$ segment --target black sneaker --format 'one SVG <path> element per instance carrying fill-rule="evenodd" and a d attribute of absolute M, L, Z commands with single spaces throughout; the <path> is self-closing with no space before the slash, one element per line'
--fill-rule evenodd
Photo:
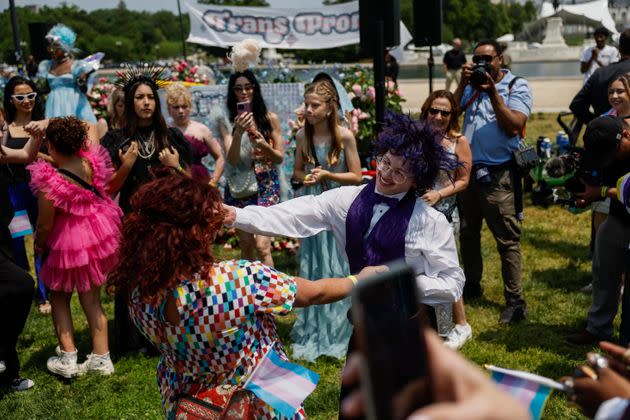
<path fill-rule="evenodd" d="M 577 333 L 571 334 L 565 337 L 566 343 L 577 346 L 589 346 L 596 345 L 600 341 L 604 341 L 608 340 L 605 337 L 601 337 L 591 333 L 585 329 Z"/>
<path fill-rule="evenodd" d="M 500 322 L 504 324 L 508 324 L 519 321 L 524 320 L 527 316 L 527 309 L 526 305 L 511 305 L 506 307 L 502 314 L 500 318 Z"/>

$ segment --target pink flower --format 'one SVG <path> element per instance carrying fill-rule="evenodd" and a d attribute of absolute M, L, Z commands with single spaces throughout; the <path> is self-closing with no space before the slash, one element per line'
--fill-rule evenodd
<path fill-rule="evenodd" d="M 106 83 L 108 81 L 107 78 L 103 77 L 100 77 L 98 80 L 99 83 Z"/>
<path fill-rule="evenodd" d="M 362 91 L 362 89 L 360 85 L 356 84 L 355 83 L 352 87 L 352 91 L 356 94 L 354 95 L 360 95 Z"/>
<path fill-rule="evenodd" d="M 195 74 L 197 72 L 197 68 L 198 67 L 194 66 L 190 68 L 190 72 L 193 74 Z"/>
<path fill-rule="evenodd" d="M 375 88 L 371 86 L 367 88 L 367 95 L 369 99 L 374 100 L 375 100 Z"/>
<path fill-rule="evenodd" d="M 185 80 L 187 82 L 194 82 L 194 79 L 191 77 L 186 77 Z"/>
<path fill-rule="evenodd" d="M 404 96 L 403 95 L 401 91 L 399 90 L 401 89 L 397 89 L 395 92 L 396 95 L 400 97 Z"/>
<path fill-rule="evenodd" d="M 184 68 L 188 67 L 188 63 L 185 61 L 181 61 L 181 66 L 183 66 L 183 68 Z"/>
<path fill-rule="evenodd" d="M 181 65 L 177 66 L 177 68 L 176 68 L 178 72 L 183 72 L 185 68 L 183 65 L 184 64 L 179 64 Z"/>

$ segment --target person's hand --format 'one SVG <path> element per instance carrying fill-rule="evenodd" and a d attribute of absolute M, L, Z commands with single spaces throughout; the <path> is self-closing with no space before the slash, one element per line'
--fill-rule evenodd
<path fill-rule="evenodd" d="M 427 365 L 430 371 L 431 385 L 431 393 L 434 398 L 434 402 L 412 413 L 410 419 L 424 417 L 432 419 L 488 418 L 509 418 L 515 420 L 525 420 L 530 418 L 528 409 L 508 394 L 496 386 L 487 375 L 476 366 L 457 353 L 445 347 L 441 339 L 432 331 L 425 329 L 424 333 L 427 346 Z M 342 413 L 347 416 L 354 417 L 364 414 L 364 404 L 362 394 L 357 391 L 346 398 L 342 403 Z M 350 358 L 342 374 L 342 384 L 349 385 L 358 382 L 360 376 L 361 356 L 356 352 Z M 404 393 L 413 392 L 413 386 L 404 389 Z M 417 394 L 417 401 L 422 399 L 422 394 Z M 421 390 L 423 386 L 417 386 L 417 391 Z M 395 396 L 395 402 L 401 399 Z"/>
<path fill-rule="evenodd" d="M 222 205 L 224 212 L 225 210 L 225 215 L 223 223 L 226 225 L 231 225 L 235 222 L 236 218 L 236 211 L 234 207 L 223 204 Z"/>
<path fill-rule="evenodd" d="M 496 86 L 491 74 L 487 73 L 486 74 L 486 82 L 478 86 L 479 90 L 486 92 L 488 95 L 492 95 L 496 90 Z"/>
<path fill-rule="evenodd" d="M 169 146 L 159 152 L 158 156 L 161 163 L 166 166 L 171 168 L 176 169 L 180 166 L 179 159 L 179 155 L 178 150 Z"/>
<path fill-rule="evenodd" d="M 621 375 L 630 380 L 630 349 L 603 340 L 600 344 L 600 348 L 609 356 L 608 359 L 609 367 Z M 590 353 L 589 356 L 589 363 L 590 361 Z"/>
<path fill-rule="evenodd" d="M 24 126 L 24 130 L 30 135 L 34 137 L 40 136 L 44 135 L 48 125 L 49 119 L 44 119 L 46 120 L 32 121 Z"/>
<path fill-rule="evenodd" d="M 580 193 L 575 193 L 576 201 L 576 207 L 584 207 L 593 202 L 601 198 L 601 186 L 597 186 L 589 185 L 580 180 L 585 186 L 585 191 Z"/>
<path fill-rule="evenodd" d="M 130 168 L 134 165 L 138 155 L 138 145 L 135 140 L 131 141 L 130 145 L 127 150 L 123 153 L 122 149 L 119 149 L 119 158 L 121 162 L 121 166 L 124 166 Z"/>
<path fill-rule="evenodd" d="M 570 395 L 570 401 L 576 403 L 588 417 L 594 417 L 600 405 L 607 400 L 617 397 L 626 399 L 630 398 L 630 381 L 620 375 L 610 368 L 600 368 L 598 371 L 598 379 L 593 379 L 587 376 L 577 377 L 573 377 L 573 394 Z"/>
<path fill-rule="evenodd" d="M 361 280 L 374 275 L 385 272 L 389 271 L 389 267 L 388 267 L 384 265 L 379 265 L 381 266 L 372 266 L 364 267 L 356 276 L 358 280 Z"/>
<path fill-rule="evenodd" d="M 245 132 L 251 129 L 255 129 L 255 121 L 251 112 L 245 112 L 235 117 L 234 122 L 235 125 L 240 131 Z"/>
<path fill-rule="evenodd" d="M 311 174 L 313 177 L 315 182 L 322 182 L 329 178 L 330 172 L 327 170 L 321 168 L 321 167 L 317 167 L 311 170 Z"/>
<path fill-rule="evenodd" d="M 442 198 L 441 194 L 438 191 L 434 190 L 430 190 L 420 197 L 430 206 L 433 206 L 439 202 Z"/>
<path fill-rule="evenodd" d="M 599 49 L 597 48 L 593 48 L 591 51 L 591 55 L 593 60 L 597 60 L 598 58 L 599 53 Z"/>
<path fill-rule="evenodd" d="M 472 75 L 472 70 L 473 64 L 471 63 L 466 63 L 462 66 L 461 71 L 461 81 L 460 83 L 465 86 L 465 85 L 469 84 L 471 73 Z"/>

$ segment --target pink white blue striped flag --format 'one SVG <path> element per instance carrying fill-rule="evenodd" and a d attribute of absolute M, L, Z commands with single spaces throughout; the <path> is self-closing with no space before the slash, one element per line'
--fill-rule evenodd
<path fill-rule="evenodd" d="M 244 388 L 251 391 L 285 417 L 290 418 L 294 415 L 308 395 L 313 392 L 319 379 L 319 375 L 299 365 L 287 361 L 281 358 L 272 346 L 245 383 Z"/>
<path fill-rule="evenodd" d="M 544 377 L 527 372 L 501 368 L 490 365 L 485 365 L 485 368 L 492 371 L 492 378 L 500 388 L 509 393 L 528 408 L 533 419 L 538 420 L 542 413 L 545 404 L 552 389 L 565 390 L 565 386 L 560 383 Z"/>

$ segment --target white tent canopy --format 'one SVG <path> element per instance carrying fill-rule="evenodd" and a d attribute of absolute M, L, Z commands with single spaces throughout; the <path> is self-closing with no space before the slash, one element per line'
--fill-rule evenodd
<path fill-rule="evenodd" d="M 587 3 L 576 4 L 560 5 L 557 11 L 553 7 L 552 2 L 544 1 L 541 7 L 539 19 L 557 16 L 562 18 L 565 24 L 585 24 L 591 26 L 602 26 L 606 28 L 613 34 L 619 33 L 616 29 L 614 21 L 610 14 L 608 7 L 608 0 L 595 0 Z"/>

